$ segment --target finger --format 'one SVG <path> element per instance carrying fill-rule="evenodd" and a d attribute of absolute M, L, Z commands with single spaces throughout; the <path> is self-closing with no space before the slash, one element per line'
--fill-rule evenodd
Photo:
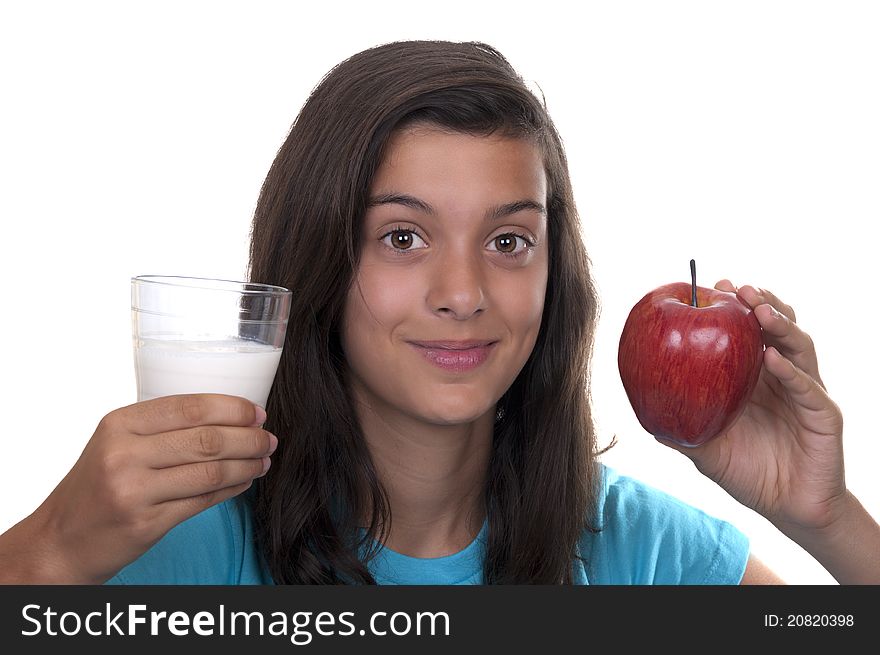
<path fill-rule="evenodd" d="M 208 508 L 229 499 L 242 493 L 251 487 L 253 481 L 248 481 L 240 484 L 192 497 L 167 501 L 159 505 L 157 509 L 162 512 L 164 518 L 172 527 Z"/>
<path fill-rule="evenodd" d="M 766 346 L 775 346 L 783 356 L 789 359 L 799 368 L 811 376 L 824 388 L 818 369 L 818 362 L 814 344 L 812 338 L 793 321 L 770 305 L 765 303 L 755 308 L 754 313 L 764 332 L 764 338 Z"/>
<path fill-rule="evenodd" d="M 262 424 L 265 420 L 265 411 L 245 398 L 219 394 L 184 394 L 157 398 L 152 400 L 139 402 L 112 413 L 117 414 L 124 427 L 135 434 L 146 435 L 181 430 L 202 425 L 254 426 Z"/>
<path fill-rule="evenodd" d="M 737 293 L 744 300 L 754 309 L 758 306 L 765 303 L 769 304 L 793 322 L 796 322 L 796 316 L 793 308 L 789 305 L 783 302 L 776 296 L 772 293 L 766 290 L 749 285 L 740 286 Z"/>
<path fill-rule="evenodd" d="M 269 457 L 232 460 L 215 460 L 188 464 L 161 469 L 152 475 L 146 493 L 147 503 L 155 504 L 209 494 L 231 487 L 247 483 L 263 475 L 268 471 L 271 461 Z"/>
<path fill-rule="evenodd" d="M 141 452 L 140 459 L 152 468 L 159 469 L 196 462 L 224 459 L 251 459 L 270 455 L 274 452 L 278 442 L 275 436 L 261 428 L 251 427 L 247 428 L 210 425 L 137 438 L 135 447 Z"/>
<path fill-rule="evenodd" d="M 808 374 L 782 355 L 776 348 L 771 346 L 765 350 L 764 363 L 767 370 L 780 381 L 792 402 L 791 406 L 801 426 L 813 432 L 837 435 L 842 434 L 842 416 L 838 407 L 830 398 L 822 387 Z"/>
<path fill-rule="evenodd" d="M 735 285 L 731 281 L 727 279 L 722 279 L 715 284 L 715 289 L 723 291 L 731 292 L 736 293 L 737 289 Z"/>

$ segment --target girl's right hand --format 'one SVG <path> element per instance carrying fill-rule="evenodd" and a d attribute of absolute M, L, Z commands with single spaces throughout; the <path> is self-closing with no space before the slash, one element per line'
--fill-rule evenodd
<path fill-rule="evenodd" d="M 247 490 L 254 479 L 266 473 L 278 439 L 260 427 L 266 419 L 265 411 L 244 398 L 215 394 L 165 396 L 112 411 L 103 418 L 73 468 L 37 510 L 0 537 L 0 581 L 26 583 L 96 584 L 104 582 L 146 551 L 173 527 L 207 508 Z"/>

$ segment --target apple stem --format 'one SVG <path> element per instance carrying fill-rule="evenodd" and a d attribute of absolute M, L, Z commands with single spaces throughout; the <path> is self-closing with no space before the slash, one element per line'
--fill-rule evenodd
<path fill-rule="evenodd" d="M 696 283 L 695 260 L 691 258 L 690 262 L 690 266 L 692 285 L 692 306 L 697 308 L 697 290 Z"/>

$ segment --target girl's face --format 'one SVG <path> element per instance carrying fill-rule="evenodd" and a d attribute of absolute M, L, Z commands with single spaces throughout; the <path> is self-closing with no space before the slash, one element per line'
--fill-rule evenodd
<path fill-rule="evenodd" d="M 373 180 L 369 207 L 362 227 L 360 264 L 346 301 L 342 337 L 354 399 L 387 418 L 410 419 L 441 426 L 468 423 L 494 410 L 497 402 L 512 383 L 530 355 L 539 332 L 548 274 L 546 199 L 547 184 L 540 150 L 526 141 L 497 137 L 476 137 L 420 125 L 400 131 L 389 142 L 384 159 Z"/>

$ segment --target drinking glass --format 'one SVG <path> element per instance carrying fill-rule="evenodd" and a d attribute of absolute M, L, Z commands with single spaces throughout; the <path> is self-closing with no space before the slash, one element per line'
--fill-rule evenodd
<path fill-rule="evenodd" d="M 256 283 L 191 277 L 146 275 L 131 278 L 132 333 L 138 401 L 169 395 L 193 393 L 217 393 L 241 396 L 264 408 L 275 377 L 284 343 L 292 292 L 282 287 Z"/>

